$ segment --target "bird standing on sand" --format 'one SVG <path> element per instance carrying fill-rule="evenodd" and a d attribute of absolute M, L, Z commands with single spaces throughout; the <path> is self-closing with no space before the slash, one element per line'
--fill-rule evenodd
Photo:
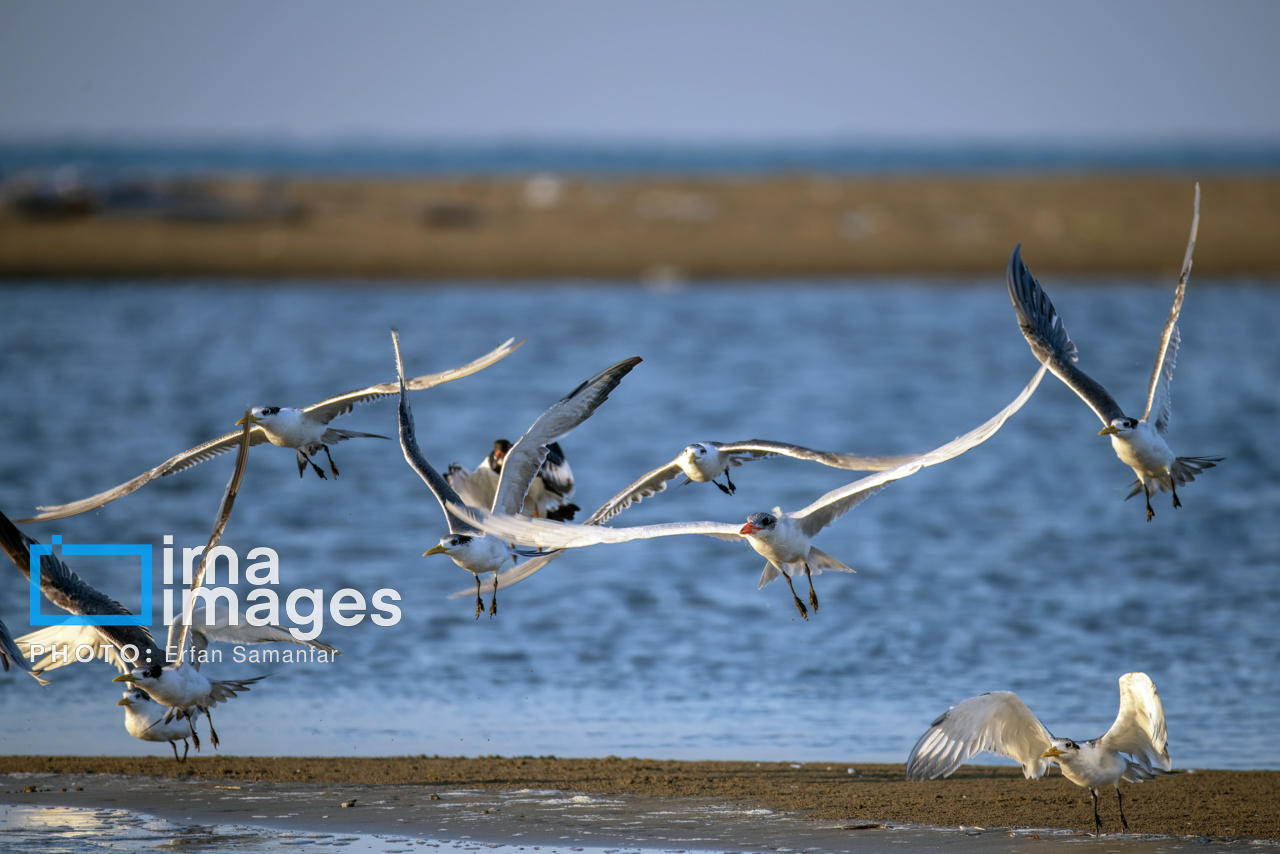
<path fill-rule="evenodd" d="M 1180 337 L 1177 324 L 1191 267 L 1198 227 L 1200 191 L 1197 183 L 1191 234 L 1171 310 L 1165 323 L 1149 383 L 1146 408 L 1140 420 L 1127 416 L 1104 388 L 1076 366 L 1077 350 L 1051 301 L 1021 259 L 1020 245 L 1014 248 L 1007 268 L 1007 287 L 1023 333 L 1036 357 L 1093 409 L 1104 425 L 1099 435 L 1109 435 L 1116 454 L 1138 476 L 1127 498 L 1143 492 L 1146 499 L 1147 521 L 1155 516 L 1150 500 L 1155 491 L 1172 492 L 1173 508 L 1182 506 L 1176 490 L 1224 458 L 1220 457 L 1175 457 L 1165 440 L 1171 415 L 1170 386 Z"/>
<path fill-rule="evenodd" d="M 1116 788 L 1122 826 L 1128 831 L 1119 782 L 1141 782 L 1172 774 L 1163 709 L 1154 685 L 1146 673 L 1132 672 L 1119 677 L 1120 709 L 1113 725 L 1103 737 L 1081 742 L 1054 737 L 1017 695 L 1006 691 L 992 692 L 961 701 L 938 717 L 912 748 L 907 764 L 906 779 L 919 780 L 948 776 L 971 757 L 986 750 L 1021 763 L 1026 779 L 1042 777 L 1055 760 L 1068 780 L 1091 791 L 1095 834 L 1102 832 L 1098 808 L 1098 787 L 1111 784 Z"/>

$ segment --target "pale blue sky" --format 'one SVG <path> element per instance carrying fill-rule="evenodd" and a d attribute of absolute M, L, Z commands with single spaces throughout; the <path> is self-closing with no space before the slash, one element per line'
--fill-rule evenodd
<path fill-rule="evenodd" d="M 861 140 L 1130 141 L 1280 139 L 1280 2 L 940 2 L 685 0 L 589 0 L 431 2 L 300 0 L 128 0 L 97 2 L 0 0 L 0 138 L 44 136 L 340 139 L 727 142 L 856 142 Z"/>

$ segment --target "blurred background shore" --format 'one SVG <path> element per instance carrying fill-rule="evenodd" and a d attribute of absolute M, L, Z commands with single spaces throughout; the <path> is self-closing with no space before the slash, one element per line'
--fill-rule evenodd
<path fill-rule="evenodd" d="M 740 277 L 826 277 L 907 274 L 1000 276 L 1009 253 L 1018 242 L 1036 271 L 1082 274 L 1134 273 L 1177 276 L 1189 230 L 1195 176 L 1137 174 L 903 174 L 603 175 L 537 171 L 525 174 L 376 176 L 240 175 L 94 178 L 70 167 L 18 174 L 7 182 L 0 218 L 0 276 L 154 277 L 209 276 L 440 279 L 591 278 L 665 280 Z M 1280 175 L 1209 175 L 1202 179 L 1203 203 L 1196 271 L 1208 275 L 1270 275 L 1280 269 Z"/>

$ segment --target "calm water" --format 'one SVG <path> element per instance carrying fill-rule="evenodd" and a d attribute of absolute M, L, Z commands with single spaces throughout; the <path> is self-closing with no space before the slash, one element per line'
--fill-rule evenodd
<path fill-rule="evenodd" d="M 498 618 L 472 619 L 472 600 L 446 598 L 473 578 L 444 557 L 420 557 L 443 533 L 441 512 L 391 441 L 355 440 L 336 447 L 339 480 L 298 479 L 292 452 L 257 447 L 224 542 L 242 555 L 266 545 L 280 554 L 280 589 L 397 589 L 404 616 L 396 626 L 326 624 L 322 637 L 346 653 L 333 664 L 222 663 L 213 676 L 275 675 L 214 713 L 227 754 L 538 754 L 900 762 L 931 720 L 955 701 L 992 689 L 1016 690 L 1056 734 L 1088 738 L 1106 731 L 1117 709 L 1117 676 L 1132 669 L 1149 672 L 1164 698 L 1174 762 L 1181 767 L 1280 768 L 1280 750 L 1262 734 L 1280 731 L 1276 609 L 1280 596 L 1280 460 L 1264 453 L 1276 436 L 1280 292 L 1270 284 L 1193 281 L 1185 308 L 1171 442 L 1179 453 L 1229 458 L 1184 491 L 1181 512 L 1162 495 L 1149 525 L 1139 501 L 1123 502 L 1131 478 L 1080 401 L 1052 377 L 994 439 L 966 455 L 891 486 L 822 533 L 815 543 L 859 571 L 818 577 L 822 607 L 811 623 L 800 622 L 783 584 L 755 589 L 763 560 L 745 546 L 704 538 L 674 538 L 576 551 L 501 596 Z M 1013 398 L 1035 369 L 998 276 L 982 281 L 881 281 L 846 287 L 789 281 L 651 290 L 624 283 L 427 287 L 177 282 L 166 285 L 9 283 L 0 288 L 0 505 L 11 517 L 103 490 L 231 427 L 248 404 L 305 405 L 331 394 L 395 377 L 388 329 L 400 328 L 411 374 L 460 365 L 511 336 L 530 338 L 511 358 L 470 378 L 413 396 L 421 443 L 433 462 L 476 464 L 496 437 L 516 438 L 545 407 L 606 364 L 636 354 L 646 359 L 587 424 L 564 443 L 579 483 L 576 502 L 589 510 L 693 440 L 769 438 L 833 450 L 894 453 L 930 449 L 983 421 Z M 126 735 L 110 667 L 86 664 L 61 669 L 44 691 L 26 676 L 0 675 L 4 753 L 169 754 Z M 1133 411 L 1140 412 L 1156 339 L 1171 300 L 1172 282 L 1048 281 L 1083 356 L 1081 363 Z M 43 542 L 100 543 L 203 544 L 232 464 L 227 455 L 151 485 L 94 513 L 25 528 Z M 698 518 L 737 522 L 756 509 L 800 507 L 851 478 L 849 473 L 773 459 L 735 470 L 735 498 L 703 485 L 671 490 L 631 509 L 618 525 Z M 68 561 L 90 581 L 135 608 L 139 597 L 136 571 L 102 558 Z M 379 401 L 340 419 L 338 427 L 395 435 L 395 406 Z M 29 630 L 21 576 L 8 573 L 0 615 L 16 633 Z"/>

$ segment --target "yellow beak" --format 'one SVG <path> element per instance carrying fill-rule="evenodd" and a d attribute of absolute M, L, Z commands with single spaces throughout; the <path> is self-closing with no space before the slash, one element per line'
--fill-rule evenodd
<path fill-rule="evenodd" d="M 126 698 L 123 698 L 117 701 L 116 705 L 121 706 L 130 706 L 134 702 Z"/>
<path fill-rule="evenodd" d="M 447 549 L 442 545 L 438 545 L 423 553 L 423 556 L 427 556 L 437 554 L 447 554 Z"/>
<path fill-rule="evenodd" d="M 1111 435 L 1118 434 L 1119 430 L 1115 427 L 1110 425 L 1100 430 L 1098 435 Z"/>
<path fill-rule="evenodd" d="M 114 682 L 127 682 L 132 683 L 136 681 L 136 677 L 131 674 L 123 674 L 111 680 Z"/>
<path fill-rule="evenodd" d="M 247 420 L 249 423 L 254 424 L 260 423 L 261 419 L 251 414 L 248 414 L 235 422 L 237 426 L 243 426 Z"/>
<path fill-rule="evenodd" d="M 1063 751 L 1059 750 L 1056 746 L 1051 746 L 1047 751 L 1042 754 L 1042 758 L 1052 758 L 1063 755 Z"/>

